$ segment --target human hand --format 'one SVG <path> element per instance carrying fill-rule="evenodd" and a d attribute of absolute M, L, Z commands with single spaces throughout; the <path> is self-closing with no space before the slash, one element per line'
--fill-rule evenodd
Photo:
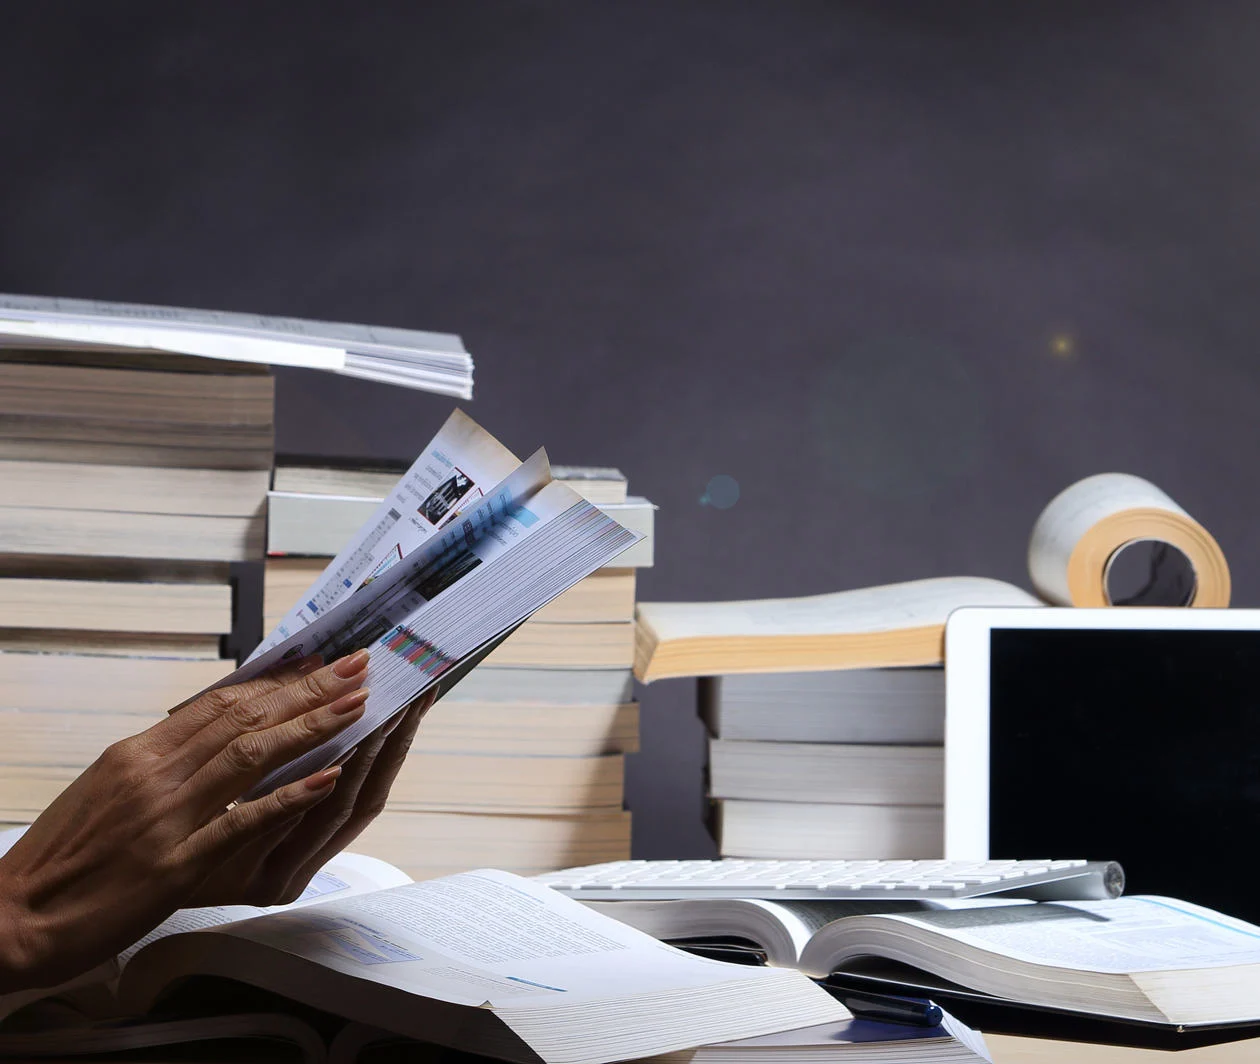
<path fill-rule="evenodd" d="M 197 906 L 224 904 L 230 902 L 263 905 L 291 902 L 300 896 L 316 872 L 351 843 L 384 808 L 391 787 L 406 758 L 420 721 L 436 699 L 432 691 L 362 741 L 345 764 L 332 797 L 243 847 L 204 882 L 187 904 Z"/>
<path fill-rule="evenodd" d="M 103 962 L 143 936 L 176 909 L 187 906 L 207 879 L 252 843 L 294 823 L 333 793 L 341 769 L 327 769 L 256 800 L 228 807 L 273 770 L 316 747 L 358 719 L 364 711 L 367 651 L 359 651 L 327 667 L 312 658 L 244 683 L 209 691 L 142 733 L 114 744 L 52 803 L 0 861 L 0 992 L 55 984 Z"/>

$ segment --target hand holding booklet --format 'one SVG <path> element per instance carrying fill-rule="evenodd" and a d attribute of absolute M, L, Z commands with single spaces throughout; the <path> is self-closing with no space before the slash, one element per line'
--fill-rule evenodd
<path fill-rule="evenodd" d="M 433 689 L 439 697 L 532 613 L 640 539 L 568 487 L 552 479 L 546 454 L 541 449 L 523 464 L 462 413 L 455 413 L 357 535 L 327 568 L 246 664 L 214 686 L 218 687 L 248 680 L 287 660 L 318 652 L 329 661 L 364 647 L 372 651 L 366 682 L 370 692 L 363 716 L 331 740 L 264 778 L 245 798 L 254 798 L 341 761 L 368 735 Z"/>

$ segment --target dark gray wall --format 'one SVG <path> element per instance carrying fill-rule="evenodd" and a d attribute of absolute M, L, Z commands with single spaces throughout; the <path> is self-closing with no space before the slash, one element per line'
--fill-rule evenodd
<path fill-rule="evenodd" d="M 1151 477 L 1214 531 L 1233 564 L 1237 604 L 1260 604 L 1254 416 L 1260 408 L 1260 64 L 1260 7 L 1252 3 L 1114 3 L 505 2 L 438 4 L 6 4 L 0 26 L 0 289 L 189 304 L 460 331 L 478 363 L 477 397 L 469 411 L 521 454 L 543 442 L 557 460 L 618 466 L 659 505 L 658 565 L 640 583 L 645 599 L 793 595 L 937 574 L 975 573 L 1022 581 L 1028 528 L 1049 496 L 1080 476 L 1115 468 Z M 438 398 L 320 375 L 281 373 L 278 433 L 283 450 L 411 457 L 450 408 Z M 708 853 L 699 822 L 701 742 L 687 682 L 645 689 L 645 748 L 630 772 L 640 855 Z M 725 511 L 698 502 L 715 473 L 736 477 L 742 497 Z"/>

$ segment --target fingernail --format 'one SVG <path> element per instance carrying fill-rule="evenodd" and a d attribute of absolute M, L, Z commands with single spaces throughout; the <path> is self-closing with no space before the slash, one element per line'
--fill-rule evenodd
<path fill-rule="evenodd" d="M 335 715 L 342 715 L 350 712 L 358 708 L 365 703 L 369 695 L 370 688 L 363 687 L 333 702 L 329 707 L 331 713 Z"/>
<path fill-rule="evenodd" d="M 398 713 L 384 726 L 382 733 L 382 738 L 386 738 L 398 727 L 406 713 Z"/>
<path fill-rule="evenodd" d="M 304 675 L 310 672 L 314 671 L 323 666 L 324 662 L 321 654 L 314 653 L 304 657 L 297 662 L 295 668 L 300 675 Z"/>
<path fill-rule="evenodd" d="M 344 679 L 351 678 L 366 668 L 370 655 L 366 648 L 357 651 L 352 654 L 342 658 L 334 665 L 334 674 L 338 677 Z"/>
<path fill-rule="evenodd" d="M 311 791 L 316 791 L 324 789 L 332 785 L 343 771 L 339 765 L 335 765 L 311 776 L 305 782 L 307 789 Z"/>

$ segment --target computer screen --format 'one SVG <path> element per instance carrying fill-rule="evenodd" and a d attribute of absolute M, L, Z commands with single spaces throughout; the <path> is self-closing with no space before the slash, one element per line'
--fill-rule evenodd
<path fill-rule="evenodd" d="M 1082 857 L 1119 860 L 1128 875 L 1127 893 L 1169 894 L 1260 924 L 1260 701 L 1260 632 L 1237 630 L 1044 629 L 995 627 L 990 634 L 990 726 L 989 853 L 998 858 Z"/>

